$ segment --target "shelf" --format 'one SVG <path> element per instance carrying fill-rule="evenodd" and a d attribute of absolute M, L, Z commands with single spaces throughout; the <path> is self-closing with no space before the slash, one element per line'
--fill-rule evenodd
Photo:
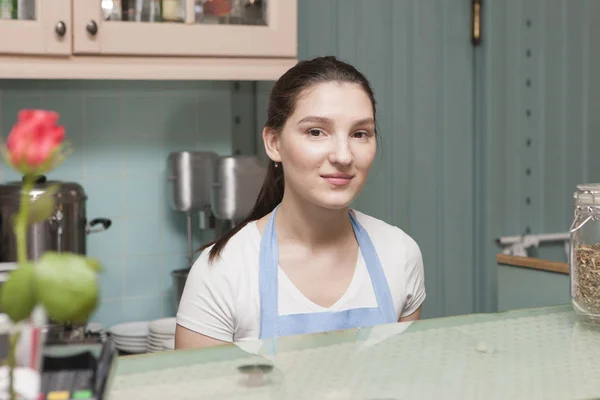
<path fill-rule="evenodd" d="M 551 272 L 569 275 L 569 265 L 566 263 L 551 261 L 528 257 L 505 255 L 507 254 L 497 254 L 496 257 L 497 264 L 501 265 L 527 268 Z"/>
<path fill-rule="evenodd" d="M 293 58 L 225 58 L 145 57 L 92 56 L 49 57 L 45 56 L 24 56 L 0 56 L 0 79 L 77 79 L 120 80 L 235 80 L 274 81 L 298 62 Z"/>

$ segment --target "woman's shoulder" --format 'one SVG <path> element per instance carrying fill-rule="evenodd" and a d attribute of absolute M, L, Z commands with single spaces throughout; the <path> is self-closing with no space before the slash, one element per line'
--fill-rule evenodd
<path fill-rule="evenodd" d="M 389 246 L 400 246 L 413 255 L 420 256 L 420 248 L 416 241 L 406 232 L 400 228 L 375 217 L 369 215 L 356 210 L 352 210 L 358 222 L 362 225 L 369 235 L 371 239 L 377 247 L 382 246 L 388 247 Z"/>
<path fill-rule="evenodd" d="M 398 238 L 410 238 L 410 236 L 400 228 L 394 225 L 388 223 L 382 220 L 354 209 L 352 211 L 356 217 L 357 221 L 366 229 L 369 234 L 374 233 L 385 236 L 390 235 L 397 239 Z"/>
<path fill-rule="evenodd" d="M 215 244 L 211 245 L 202 250 L 196 262 L 201 265 L 220 266 L 220 268 L 239 268 L 242 266 L 247 265 L 248 261 L 253 260 L 255 255 L 258 260 L 258 251 L 260 247 L 260 234 L 257 229 L 254 221 L 247 224 L 232 236 L 223 247 L 218 255 L 214 257 L 209 256 Z"/>

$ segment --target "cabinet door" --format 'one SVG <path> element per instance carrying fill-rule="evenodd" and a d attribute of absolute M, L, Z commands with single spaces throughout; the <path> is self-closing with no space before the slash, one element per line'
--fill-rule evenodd
<path fill-rule="evenodd" d="M 74 10 L 74 53 L 79 54 L 95 54 L 141 56 L 148 55 L 234 57 L 296 57 L 297 0 L 78 0 L 73 2 Z"/>
<path fill-rule="evenodd" d="M 17 1 L 0 1 L 0 54 L 54 55 L 69 55 L 71 51 L 71 0 L 19 0 Z M 13 8 L 11 4 L 15 4 L 18 6 Z"/>

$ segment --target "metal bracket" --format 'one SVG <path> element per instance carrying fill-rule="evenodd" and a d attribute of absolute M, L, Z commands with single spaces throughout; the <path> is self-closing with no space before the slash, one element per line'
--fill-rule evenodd
<path fill-rule="evenodd" d="M 529 234 L 520 236 L 511 236 L 501 237 L 496 240 L 497 244 L 503 247 L 502 254 L 527 257 L 527 250 L 532 247 L 537 248 L 541 243 L 558 242 L 564 242 L 564 248 L 567 258 L 569 257 L 570 235 L 567 231 L 566 233 L 540 234 L 533 235 Z"/>

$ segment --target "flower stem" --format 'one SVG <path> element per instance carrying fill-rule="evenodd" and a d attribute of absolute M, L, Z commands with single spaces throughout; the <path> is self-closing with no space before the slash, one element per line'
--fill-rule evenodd
<path fill-rule="evenodd" d="M 27 262 L 27 225 L 30 199 L 29 198 L 31 190 L 33 186 L 33 176 L 27 174 L 24 179 L 21 195 L 20 208 L 15 220 L 14 231 L 16 237 L 17 247 L 17 260 L 18 266 L 24 266 Z M 9 392 L 11 400 L 16 400 L 16 395 L 14 388 L 14 372 L 16 365 L 16 349 L 19 337 L 19 330 L 10 335 L 9 358 Z"/>
<path fill-rule="evenodd" d="M 16 349 L 20 334 L 21 332 L 18 331 L 11 333 L 10 338 L 9 357 L 8 361 L 9 365 L 9 392 L 11 400 L 16 400 L 16 394 L 14 390 L 14 370 L 16 366 Z"/>
<path fill-rule="evenodd" d="M 14 229 L 17 243 L 17 261 L 19 265 L 24 265 L 27 261 L 27 240 L 26 236 L 27 232 L 27 225 L 29 206 L 29 198 L 31 190 L 33 186 L 33 177 L 30 175 L 25 175 L 24 181 L 21 193 L 20 209 L 16 217 Z"/>

